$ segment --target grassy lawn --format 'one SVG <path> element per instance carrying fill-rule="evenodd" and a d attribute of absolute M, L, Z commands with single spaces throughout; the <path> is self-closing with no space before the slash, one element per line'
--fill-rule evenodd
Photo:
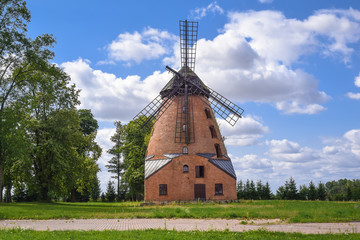
<path fill-rule="evenodd" d="M 16 230 L 0 230 L 0 239 L 5 239 L 9 240 L 14 239 L 59 239 L 132 239 L 142 239 L 147 240 L 156 239 L 160 239 L 164 240 L 169 239 L 179 239 L 183 240 L 206 239 L 218 240 L 227 239 L 244 239 L 248 240 L 263 239 L 271 240 L 280 239 L 301 239 L 308 240 L 313 239 L 322 240 L 342 239 L 347 240 L 356 239 L 360 239 L 360 234 L 332 234 L 316 235 L 310 234 L 308 235 L 296 233 L 284 233 L 261 231 L 251 231 L 242 233 L 225 231 L 216 231 L 202 232 L 198 231 L 188 232 L 182 232 L 162 230 L 148 230 L 140 231 L 142 230 L 130 231 L 52 231 L 54 232 L 46 231 Z"/>
<path fill-rule="evenodd" d="M 298 201 L 279 201 L 275 200 L 265 201 L 242 201 L 238 203 L 223 204 L 209 203 L 190 204 L 190 203 L 144 206 L 140 206 L 140 203 L 135 202 L 113 203 L 102 203 L 100 202 L 88 203 L 22 203 L 0 204 L 0 219 L 68 219 L 72 218 L 77 219 L 102 218 L 214 218 L 237 219 L 274 219 L 278 218 L 290 222 L 335 222 L 360 221 L 360 207 L 356 208 L 360 203 L 356 202 Z"/>

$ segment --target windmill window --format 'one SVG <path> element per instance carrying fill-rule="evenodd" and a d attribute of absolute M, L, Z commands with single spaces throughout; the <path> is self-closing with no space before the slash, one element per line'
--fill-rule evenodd
<path fill-rule="evenodd" d="M 204 166 L 196 166 L 195 173 L 196 171 L 196 178 L 204 178 Z"/>
<path fill-rule="evenodd" d="M 223 195 L 223 184 L 215 184 L 215 195 Z"/>
<path fill-rule="evenodd" d="M 184 127 L 182 127 L 184 132 L 185 132 L 187 127 L 185 123 L 183 126 Z"/>
<path fill-rule="evenodd" d="M 219 144 L 215 144 L 214 146 L 215 146 L 216 153 L 218 158 L 222 157 L 222 154 L 221 149 Z"/>
<path fill-rule="evenodd" d="M 183 171 L 184 173 L 188 173 L 189 172 L 189 168 L 188 165 L 184 165 L 183 167 Z"/>
<path fill-rule="evenodd" d="M 184 154 L 188 154 L 188 148 L 187 147 L 183 147 L 183 152 Z"/>
<path fill-rule="evenodd" d="M 159 184 L 159 195 L 167 195 L 167 184 Z"/>
<path fill-rule="evenodd" d="M 209 129 L 210 129 L 211 137 L 213 138 L 217 138 L 217 136 L 214 126 L 210 126 Z"/>
<path fill-rule="evenodd" d="M 211 114 L 209 109 L 207 107 L 205 110 L 206 117 L 209 119 L 211 119 Z"/>

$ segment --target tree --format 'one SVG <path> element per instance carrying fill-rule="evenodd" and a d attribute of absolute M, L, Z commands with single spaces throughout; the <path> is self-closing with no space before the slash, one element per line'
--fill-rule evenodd
<path fill-rule="evenodd" d="M 318 199 L 323 201 L 324 200 L 325 200 L 327 194 L 325 186 L 322 182 L 319 182 L 317 189 L 316 188 L 317 193 L 317 197 Z"/>
<path fill-rule="evenodd" d="M 30 13 L 26 6 L 26 2 L 22 0 L 9 0 L 0 2 L 0 97 L 0 122 L 18 125 L 19 121 L 12 122 L 14 114 L 27 110 L 29 106 L 24 102 L 30 93 L 28 86 L 28 79 L 24 75 L 28 76 L 37 71 L 45 71 L 48 65 L 48 61 L 53 58 L 54 54 L 48 48 L 52 46 L 55 42 L 54 38 L 50 35 L 45 34 L 37 37 L 33 40 L 26 37 L 27 25 L 30 21 Z M 11 177 L 8 170 L 11 166 L 14 158 L 20 158 L 20 153 L 14 152 L 13 149 L 20 149 L 16 146 L 8 146 L 6 138 L 10 137 L 13 130 L 17 131 L 17 128 L 8 128 L 7 124 L 1 124 L 0 131 L 0 203 L 2 200 L 2 194 L 5 166 L 7 169 L 7 189 L 11 190 Z"/>
<path fill-rule="evenodd" d="M 301 185 L 300 185 L 299 189 L 298 198 L 301 200 L 307 200 L 308 198 L 309 190 L 306 186 L 305 184 Z"/>
<path fill-rule="evenodd" d="M 269 200 L 271 199 L 271 189 L 269 184 L 268 182 L 268 180 L 262 190 L 262 199 Z"/>
<path fill-rule="evenodd" d="M 295 181 L 291 176 L 290 179 L 285 181 L 285 199 L 292 200 L 298 199 L 297 198 L 297 194 L 298 192 Z"/>
<path fill-rule="evenodd" d="M 245 199 L 244 190 L 244 186 L 242 180 L 240 180 L 237 185 L 237 198 L 240 199 Z"/>
<path fill-rule="evenodd" d="M 101 193 L 100 182 L 97 177 L 97 179 L 91 189 L 91 197 L 92 201 L 98 201 L 99 197 L 100 199 Z"/>
<path fill-rule="evenodd" d="M 107 186 L 106 197 L 109 202 L 113 202 L 114 201 L 116 196 L 114 184 L 110 179 Z"/>
<path fill-rule="evenodd" d="M 285 196 L 286 195 L 284 186 L 280 186 L 277 190 L 276 195 L 276 199 L 282 200 L 286 199 Z"/>
<path fill-rule="evenodd" d="M 111 135 L 111 140 L 114 144 L 114 146 L 110 149 L 108 151 L 109 155 L 110 154 L 114 156 L 108 162 L 109 164 L 104 166 L 109 169 L 107 171 L 115 175 L 110 178 L 115 178 L 117 182 L 117 189 L 116 193 L 118 202 L 120 199 L 120 190 L 121 178 L 123 174 L 124 165 L 122 161 L 122 153 L 123 141 L 121 133 L 123 129 L 122 130 L 123 127 L 120 121 L 115 121 L 114 125 L 115 125 L 116 128 L 115 133 L 112 137 Z"/>
<path fill-rule="evenodd" d="M 264 199 L 263 191 L 264 187 L 261 180 L 258 180 L 256 184 L 256 199 Z"/>
<path fill-rule="evenodd" d="M 311 181 L 310 180 L 308 191 L 308 199 L 311 200 L 316 200 L 317 195 L 316 190 L 316 188 L 313 182 Z"/>
<path fill-rule="evenodd" d="M 144 160 L 151 133 L 151 128 L 140 128 L 137 122 L 137 120 L 133 120 L 123 127 L 121 133 L 122 139 L 124 140 L 123 144 L 122 151 L 124 162 L 124 171 L 123 178 L 128 188 L 128 194 L 132 200 L 139 200 L 143 199 L 144 187 Z M 144 119 L 144 116 L 139 117 Z"/>

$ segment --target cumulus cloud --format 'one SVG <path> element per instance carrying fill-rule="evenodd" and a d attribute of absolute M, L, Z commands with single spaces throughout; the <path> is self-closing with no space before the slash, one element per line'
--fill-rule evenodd
<path fill-rule="evenodd" d="M 314 151 L 311 149 L 307 147 L 300 147 L 298 143 L 293 142 L 286 139 L 282 139 L 284 140 L 276 140 L 266 141 L 266 143 L 269 147 L 269 150 L 267 154 L 272 158 L 286 162 L 294 162 L 301 163 L 315 160 L 319 158 L 318 154 Z"/>
<path fill-rule="evenodd" d="M 119 120 L 126 122 L 130 120 L 144 107 L 153 99 L 157 96 L 159 92 L 170 78 L 170 75 L 166 72 L 162 73 L 158 71 L 143 79 L 136 75 L 127 76 L 126 78 L 117 77 L 113 74 L 106 73 L 99 70 L 95 70 L 90 67 L 90 61 L 80 59 L 70 62 L 66 62 L 61 65 L 67 73 L 71 76 L 72 80 L 81 91 L 80 96 L 81 108 L 87 108 L 91 109 L 97 119 L 110 121 Z"/>
<path fill-rule="evenodd" d="M 197 8 L 191 11 L 191 18 L 195 19 L 193 20 L 198 20 L 206 16 L 207 16 L 208 13 L 217 14 L 223 14 L 224 12 L 224 10 L 218 5 L 216 1 L 215 1 L 211 3 L 206 7 Z"/>
<path fill-rule="evenodd" d="M 174 43 L 177 39 L 176 36 L 166 31 L 161 31 L 161 30 L 148 27 L 140 33 L 136 31 L 133 33 L 122 33 L 106 47 L 108 52 L 108 56 L 110 60 L 102 61 L 101 60 L 101 64 L 108 63 L 112 63 L 115 61 L 127 62 L 132 61 L 139 63 L 144 60 L 157 59 L 169 53 L 169 51 Z"/>
<path fill-rule="evenodd" d="M 357 93 L 349 92 L 346 94 L 349 98 L 353 99 L 360 100 L 360 93 Z M 359 75 L 356 77 L 355 78 L 354 82 L 355 86 L 360 88 L 360 72 Z"/>
<path fill-rule="evenodd" d="M 237 31 L 249 40 L 250 45 L 262 56 L 269 60 L 281 61 L 288 64 L 298 60 L 301 56 L 305 54 L 319 51 L 325 55 L 341 54 L 344 62 L 348 62 L 351 54 L 354 50 L 347 45 L 359 41 L 360 37 L 360 27 L 359 25 L 360 11 L 350 9 L 348 10 L 337 11 L 333 10 L 321 10 L 304 20 L 292 19 L 286 18 L 281 12 L 273 11 L 253 11 L 240 13 L 236 12 L 230 14 L 230 18 L 231 22 L 225 26 L 225 30 L 230 30 Z"/>
<path fill-rule="evenodd" d="M 223 119 L 216 119 L 219 124 L 222 135 L 226 137 L 225 144 L 228 145 L 245 146 L 254 145 L 258 144 L 261 137 L 269 131 L 268 127 L 263 125 L 263 124 L 259 118 L 255 116 L 246 116 L 239 120 L 234 127 L 229 124 Z"/>
<path fill-rule="evenodd" d="M 200 39 L 198 43 L 197 60 L 196 68 L 199 76 L 203 79 L 206 84 L 230 98 L 240 102 L 251 101 L 269 103 L 286 114 L 315 114 L 327 109 L 324 105 L 330 98 L 325 92 L 318 89 L 318 82 L 317 78 L 301 69 L 293 69 L 292 64 L 302 62 L 302 57 L 313 54 L 321 54 L 325 57 L 329 56 L 338 57 L 347 64 L 354 50 L 349 46 L 360 40 L 360 27 L 359 23 L 360 11 L 350 9 L 341 11 L 319 11 L 306 19 L 302 20 L 286 18 L 281 12 L 273 11 L 264 11 L 234 12 L 229 14 L 229 22 L 218 36 L 211 40 Z"/>
<path fill-rule="evenodd" d="M 311 148 L 302 146 L 298 143 L 286 139 L 278 140 L 275 139 L 266 141 L 267 150 L 264 154 L 264 156 L 252 154 L 246 154 L 242 157 L 235 157 L 230 155 L 238 178 L 243 180 L 248 179 L 268 181 L 275 187 L 283 185 L 286 180 L 292 177 L 296 180 L 298 184 L 308 184 L 310 180 L 317 182 L 321 181 L 324 182 L 344 178 L 352 179 L 357 178 L 360 171 L 360 129 L 351 129 L 340 137 L 324 140 L 324 146 L 319 149 Z M 272 189 L 274 193 L 277 189 Z"/>

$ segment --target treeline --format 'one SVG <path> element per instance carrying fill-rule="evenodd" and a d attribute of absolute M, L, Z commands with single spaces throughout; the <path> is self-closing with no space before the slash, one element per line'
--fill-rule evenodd
<path fill-rule="evenodd" d="M 0 201 L 26 201 L 39 200 L 43 201 L 58 200 L 87 201 L 93 195 L 100 195 L 100 189 L 97 173 L 99 169 L 96 162 L 101 154 L 101 149 L 95 141 L 98 125 L 90 110 L 78 110 L 79 103 L 79 91 L 71 84 L 69 76 L 60 68 L 51 62 L 55 55 L 50 49 L 55 43 L 55 38 L 47 33 L 32 39 L 27 36 L 27 26 L 31 18 L 30 13 L 26 6 L 26 2 L 22 0 L 8 0 L 0 2 Z M 3 194 L 5 188 L 5 198 Z"/>
<path fill-rule="evenodd" d="M 343 179 L 336 181 L 330 181 L 325 184 L 320 181 L 316 186 L 311 180 L 308 185 L 303 184 L 298 187 L 294 179 L 291 177 L 290 179 L 285 181 L 285 184 L 277 189 L 276 194 L 273 194 L 267 181 L 265 186 L 260 179 L 256 183 L 252 180 L 247 179 L 245 183 L 241 180 L 237 183 L 237 193 L 238 199 L 265 200 L 273 199 L 284 200 L 319 200 L 342 201 L 356 201 L 360 200 L 360 180 L 358 179 L 351 180 Z"/>

